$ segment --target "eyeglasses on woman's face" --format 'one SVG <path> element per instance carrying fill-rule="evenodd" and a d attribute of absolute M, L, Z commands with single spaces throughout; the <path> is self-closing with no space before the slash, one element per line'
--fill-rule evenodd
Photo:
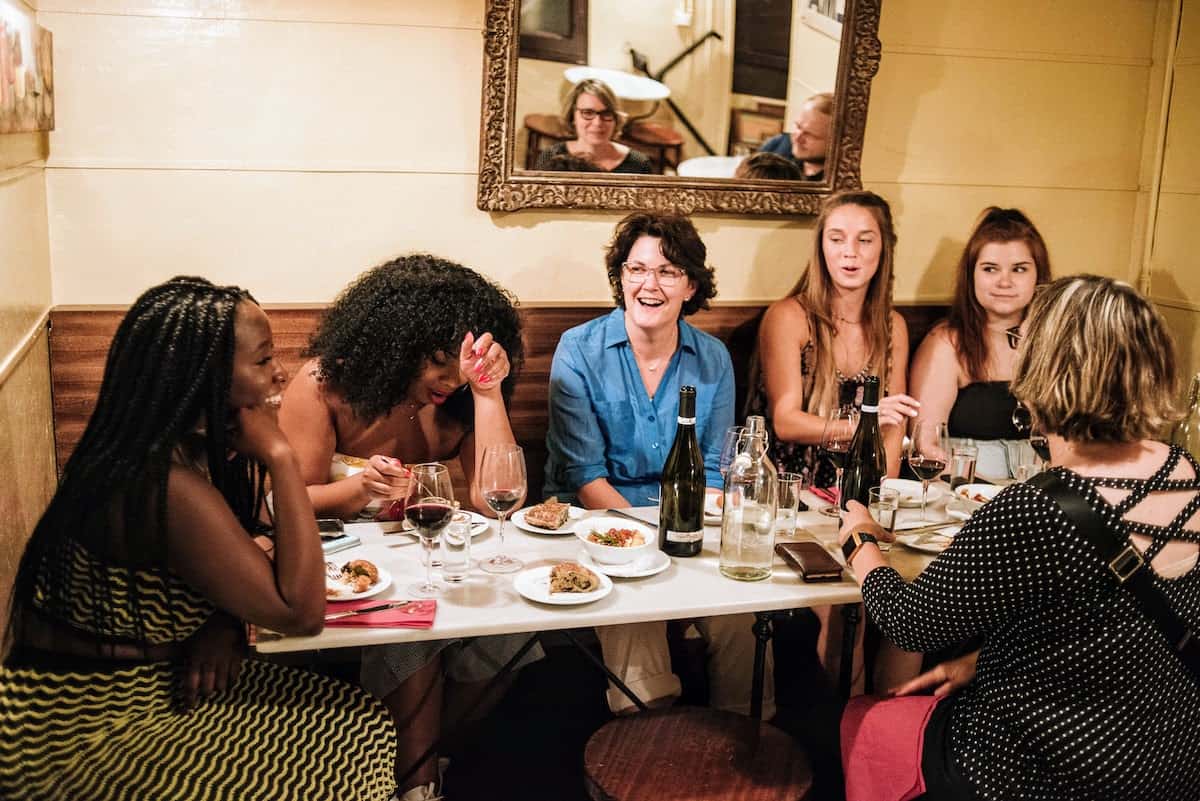
<path fill-rule="evenodd" d="M 652 273 L 656 276 L 658 285 L 665 288 L 670 288 L 675 286 L 686 277 L 686 273 L 678 268 L 670 265 L 665 265 L 653 268 L 638 262 L 627 261 L 622 264 L 622 276 L 625 281 L 631 284 L 640 284 L 645 282 Z"/>
<path fill-rule="evenodd" d="M 616 118 L 615 112 L 606 109 L 604 110 L 577 108 L 576 111 L 581 118 L 585 121 L 590 122 L 594 120 L 598 117 L 604 122 L 613 122 Z"/>

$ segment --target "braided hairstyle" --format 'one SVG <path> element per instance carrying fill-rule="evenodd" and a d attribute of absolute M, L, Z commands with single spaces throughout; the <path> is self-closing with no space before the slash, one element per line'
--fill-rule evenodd
<path fill-rule="evenodd" d="M 310 342 L 306 355 L 318 357 L 318 379 L 340 395 L 361 421 L 369 423 L 387 415 L 395 407 L 404 402 L 411 387 L 428 363 L 442 353 L 456 362 L 465 334 L 490 332 L 507 353 L 512 369 L 500 388 L 505 398 L 509 398 L 523 359 L 521 321 L 512 295 L 480 274 L 456 263 L 427 254 L 415 254 L 394 259 L 362 274 L 337 296 Z M 443 409 L 469 427 L 474 406 L 466 384 L 449 398 Z"/>
<path fill-rule="evenodd" d="M 147 639 L 133 571 L 144 570 L 166 577 L 166 495 L 168 474 L 174 453 L 191 443 L 197 446 L 192 458 L 202 466 L 245 528 L 255 529 L 264 498 L 262 466 L 240 454 L 230 458 L 230 431 L 236 424 L 228 402 L 235 345 L 235 316 L 238 303 L 255 300 L 242 288 L 216 286 L 204 278 L 180 276 L 145 291 L 126 313 L 111 343 L 96 407 L 78 444 L 64 468 L 60 485 L 33 533 L 20 564 L 13 595 L 10 633 L 20 624 L 22 610 L 38 591 L 40 603 L 51 616 L 65 619 L 73 591 L 68 570 L 74 542 L 82 546 L 92 555 L 90 575 L 92 625 L 95 632 L 111 631 L 114 591 L 104 567 L 124 568 L 131 606 L 143 643 Z"/>

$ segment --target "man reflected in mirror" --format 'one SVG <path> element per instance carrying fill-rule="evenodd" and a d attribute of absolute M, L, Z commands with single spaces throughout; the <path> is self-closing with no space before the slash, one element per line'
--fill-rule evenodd
<path fill-rule="evenodd" d="M 802 105 L 790 133 L 782 133 L 768 140 L 759 151 L 777 154 L 791 159 L 800 167 L 801 179 L 807 181 L 823 181 L 833 113 L 833 93 L 823 92 L 809 97 Z"/>

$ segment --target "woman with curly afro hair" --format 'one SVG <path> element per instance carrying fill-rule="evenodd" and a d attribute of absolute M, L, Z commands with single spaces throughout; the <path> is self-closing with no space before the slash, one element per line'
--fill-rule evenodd
<path fill-rule="evenodd" d="M 459 458 L 468 483 L 471 505 L 491 515 L 479 488 L 479 465 L 486 446 L 515 443 L 505 402 L 523 355 L 520 318 L 511 295 L 471 269 L 424 253 L 397 258 L 364 273 L 338 295 L 309 344 L 310 357 L 285 391 L 279 422 L 294 447 L 312 504 L 319 515 L 351 519 L 404 498 L 408 487 L 407 464 Z M 365 649 L 363 656 L 363 685 L 384 702 L 402 733 L 397 763 L 402 801 L 436 796 L 436 758 L 425 761 L 404 781 L 415 761 L 436 741 L 441 727 L 442 676 L 463 684 L 483 683 L 525 644 L 527 635 L 478 638 L 469 644 L 446 640 Z M 525 662 L 541 657 L 536 645 Z"/>

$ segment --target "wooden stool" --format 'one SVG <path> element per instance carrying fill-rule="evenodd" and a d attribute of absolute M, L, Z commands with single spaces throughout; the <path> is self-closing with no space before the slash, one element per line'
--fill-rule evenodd
<path fill-rule="evenodd" d="M 527 133 L 527 145 L 525 163 L 525 169 L 533 169 L 539 152 L 553 143 L 560 141 L 567 141 L 573 138 L 567 130 L 560 117 L 548 114 L 529 114 L 524 117 L 523 123 Z"/>
<path fill-rule="evenodd" d="M 621 717 L 606 724 L 589 739 L 585 750 L 584 765 L 588 794 L 593 801 L 800 801 L 808 796 L 812 781 L 811 769 L 803 749 L 781 730 L 745 716 L 698 707 L 680 707 Z"/>
<path fill-rule="evenodd" d="M 667 125 L 644 122 L 635 122 L 625 128 L 619 140 L 637 149 L 647 155 L 654 164 L 657 173 L 664 173 L 666 167 L 676 168 L 681 160 L 683 138 L 676 130 Z"/>

